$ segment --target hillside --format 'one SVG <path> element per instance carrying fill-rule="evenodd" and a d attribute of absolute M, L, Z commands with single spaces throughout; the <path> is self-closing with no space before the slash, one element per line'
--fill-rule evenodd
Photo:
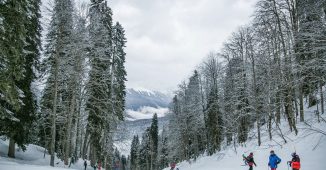
<path fill-rule="evenodd" d="M 291 154 L 295 151 L 300 156 L 302 169 L 305 170 L 325 170 L 326 168 L 324 153 L 326 153 L 326 134 L 317 133 L 316 130 L 326 132 L 326 115 L 322 115 L 321 122 L 318 123 L 314 113 L 317 107 L 305 108 L 305 115 L 307 118 L 306 123 L 298 123 L 299 134 L 295 137 L 294 133 L 289 131 L 287 122 L 283 121 L 282 120 L 280 128 L 285 137 L 287 143 L 281 138 L 279 130 L 273 130 L 273 138 L 270 142 L 267 132 L 267 129 L 262 129 L 262 145 L 257 147 L 256 131 L 251 131 L 249 135 L 251 139 L 243 145 L 229 146 L 225 147 L 219 152 L 211 156 L 202 155 L 196 160 L 185 161 L 178 164 L 177 167 L 181 170 L 217 170 L 215 169 L 224 170 L 249 169 L 244 164 L 242 157 L 242 154 L 249 155 L 250 151 L 254 153 L 255 162 L 257 163 L 257 167 L 254 167 L 255 170 L 266 170 L 267 168 L 268 158 L 270 150 L 274 150 L 277 155 L 283 160 L 277 169 L 286 170 L 288 165 L 285 163 L 291 159 Z M 167 168 L 164 170 L 168 170 L 171 168 Z"/>
<path fill-rule="evenodd" d="M 61 160 L 56 157 L 55 160 L 55 167 L 50 167 L 49 165 L 50 159 L 50 155 L 46 153 L 45 155 L 44 152 L 44 148 L 36 145 L 30 144 L 26 146 L 26 150 L 24 153 L 21 149 L 16 146 L 16 157 L 15 159 L 7 157 L 7 152 L 9 144 L 9 140 L 5 140 L 2 136 L 2 138 L 0 138 L 0 169 L 3 170 L 63 170 L 68 168 L 68 166 L 65 166 L 62 160 Z M 83 165 L 84 161 L 80 158 L 76 163 L 71 165 L 72 166 L 68 169 L 78 170 L 83 169 Z M 93 168 L 89 166 L 88 166 L 87 170 L 93 170 Z"/>

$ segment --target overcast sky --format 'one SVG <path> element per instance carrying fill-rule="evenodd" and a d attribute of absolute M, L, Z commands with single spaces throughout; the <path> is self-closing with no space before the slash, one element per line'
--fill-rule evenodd
<path fill-rule="evenodd" d="M 250 17 L 253 13 L 256 0 L 109 0 L 108 3 L 113 11 L 113 17 L 115 21 L 119 21 L 125 29 L 127 38 L 126 57 L 126 66 L 128 77 L 127 87 L 145 88 L 148 89 L 166 91 L 174 90 L 181 81 L 187 78 L 196 67 L 210 51 L 218 51 L 221 47 L 223 43 L 230 35 L 234 31 L 240 26 L 249 22 Z"/>
<path fill-rule="evenodd" d="M 112 8 L 114 21 L 119 21 L 125 29 L 127 41 L 126 53 L 127 84 L 127 88 L 140 88 L 152 90 L 157 90 L 165 92 L 170 92 L 175 90 L 180 82 L 187 79 L 196 67 L 207 55 L 210 51 L 218 51 L 230 35 L 234 31 L 240 26 L 248 23 L 254 11 L 254 6 L 257 0 L 108 0 L 108 5 Z M 42 22 L 47 23 L 50 15 L 47 14 L 45 6 L 54 0 L 42 0 L 43 4 L 42 8 L 43 16 Z M 85 2 L 90 3 L 90 0 L 75 0 L 76 3 Z"/>

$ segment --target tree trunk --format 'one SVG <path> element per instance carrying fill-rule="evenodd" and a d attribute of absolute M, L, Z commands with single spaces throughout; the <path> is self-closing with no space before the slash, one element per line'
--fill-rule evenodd
<path fill-rule="evenodd" d="M 80 157 L 81 155 L 80 156 L 80 152 L 79 148 L 80 150 L 81 141 L 80 141 L 81 139 L 80 134 L 81 136 L 80 131 L 80 106 L 81 106 L 80 104 L 77 112 L 76 121 L 76 125 L 75 129 L 76 133 L 76 138 L 74 152 L 74 156 L 76 157 Z"/>
<path fill-rule="evenodd" d="M 55 58 L 55 65 L 54 86 L 54 90 L 53 105 L 52 116 L 51 125 L 52 123 L 51 131 L 51 135 L 50 152 L 51 156 L 50 161 L 50 166 L 54 167 L 55 151 L 55 147 L 56 129 L 56 116 L 57 104 L 58 86 L 58 77 L 59 65 L 58 54 L 59 56 L 58 47 L 57 50 Z"/>
<path fill-rule="evenodd" d="M 256 117 L 257 125 L 258 142 L 258 146 L 262 145 L 261 144 L 261 140 L 260 123 L 260 114 L 258 110 L 258 98 L 257 91 L 256 78 L 255 65 L 255 61 L 254 56 L 251 56 L 252 62 L 253 81 L 253 85 L 254 99 L 255 97 L 254 102 L 254 109 Z"/>
<path fill-rule="evenodd" d="M 304 120 L 304 109 L 303 94 L 303 88 L 301 84 L 300 86 L 299 96 L 300 110 L 300 122 L 303 122 Z"/>
<path fill-rule="evenodd" d="M 291 93 L 291 90 L 289 89 L 287 89 L 287 92 L 285 98 L 286 102 L 285 100 L 285 109 L 286 115 L 288 119 L 288 121 L 290 128 L 291 131 L 294 130 L 296 135 L 297 135 L 298 132 L 296 127 L 296 123 L 294 119 L 293 111 L 292 100 L 292 95 L 288 93 Z"/>
<path fill-rule="evenodd" d="M 83 159 L 87 159 L 87 150 L 88 146 L 86 145 L 88 145 L 88 141 L 89 131 L 90 130 L 86 129 L 86 133 L 84 137 L 83 147 L 82 152 Z"/>
<path fill-rule="evenodd" d="M 322 86 L 322 84 L 321 81 L 319 86 L 320 88 L 320 96 L 321 110 L 321 114 L 324 114 L 324 100 Z"/>
<path fill-rule="evenodd" d="M 280 124 L 281 114 L 281 108 L 280 95 L 280 91 L 279 93 L 280 89 L 279 87 L 278 90 L 278 91 L 276 95 L 276 116 L 275 114 L 276 118 L 276 123 L 279 124 Z"/>
<path fill-rule="evenodd" d="M 298 102 L 296 98 L 296 96 L 294 96 L 293 99 L 294 99 L 295 109 L 296 112 L 294 113 L 296 113 L 295 118 L 295 119 L 297 123 L 297 118 L 299 115 L 299 111 Z"/>
<path fill-rule="evenodd" d="M 69 162 L 68 161 L 70 156 L 71 148 L 71 135 L 72 123 L 73 117 L 75 110 L 75 90 L 72 90 L 72 97 L 71 101 L 70 108 L 68 116 L 68 121 L 66 134 L 65 143 L 65 154 L 64 161 L 65 165 L 68 165 Z"/>
<path fill-rule="evenodd" d="M 11 138 L 10 138 L 9 142 L 8 157 L 13 158 L 15 158 L 15 140 Z"/>
<path fill-rule="evenodd" d="M 309 105 L 308 103 L 309 106 L 307 107 L 311 107 L 317 104 L 317 100 L 316 96 L 312 93 L 308 95 L 308 101 Z"/>
<path fill-rule="evenodd" d="M 269 139 L 272 140 L 272 114 L 270 111 L 268 119 L 268 127 Z"/>
<path fill-rule="evenodd" d="M 90 159 L 91 159 L 90 163 L 92 167 L 96 164 L 96 154 L 95 147 L 92 146 L 94 145 L 90 145 Z M 98 165 L 99 167 L 99 164 Z"/>

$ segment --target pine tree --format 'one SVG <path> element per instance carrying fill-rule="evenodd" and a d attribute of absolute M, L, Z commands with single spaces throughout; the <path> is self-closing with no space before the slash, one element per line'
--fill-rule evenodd
<path fill-rule="evenodd" d="M 160 138 L 159 143 L 158 161 L 159 165 L 158 168 L 161 169 L 165 169 L 163 168 L 168 167 L 169 162 L 168 161 L 169 152 L 168 151 L 168 138 L 166 133 L 167 133 L 165 129 L 165 127 L 163 127 L 163 129 L 162 134 L 158 137 Z"/>
<path fill-rule="evenodd" d="M 57 115 L 63 116 L 65 117 L 67 112 L 65 108 L 69 108 L 68 104 L 69 100 L 67 91 L 69 90 L 67 88 L 70 77 L 70 72 L 72 69 L 71 65 L 72 55 L 71 50 L 73 46 L 72 38 L 73 30 L 73 3 L 69 0 L 56 0 L 52 15 L 49 31 L 46 38 L 45 52 L 46 58 L 43 64 L 43 74 L 48 76 L 46 85 L 42 99 L 42 103 L 43 111 L 41 112 L 51 113 L 51 135 L 50 148 L 51 158 L 50 165 L 54 167 L 54 154 L 56 150 L 56 146 L 63 148 L 59 150 L 64 150 L 64 145 L 63 141 L 56 141 L 56 138 L 58 138 L 58 133 L 64 133 L 64 130 L 62 126 L 56 127 L 57 119 Z"/>
<path fill-rule="evenodd" d="M 158 147 L 158 137 L 159 139 L 158 132 L 158 118 L 156 113 L 155 113 L 152 119 L 152 121 L 150 129 L 150 156 L 151 162 L 150 160 L 151 166 L 150 170 L 157 169 L 157 165 Z"/>
<path fill-rule="evenodd" d="M 113 54 L 111 68 L 112 91 L 112 95 L 111 100 L 113 101 L 112 103 L 114 107 L 113 111 L 117 117 L 121 120 L 123 120 L 123 113 L 125 106 L 125 100 L 126 94 L 125 90 L 126 72 L 124 64 L 125 62 L 125 58 L 126 54 L 124 50 L 126 42 L 126 40 L 124 30 L 122 26 L 121 26 L 118 21 L 115 26 L 114 24 L 113 31 L 113 35 L 112 39 L 113 49 L 112 56 Z"/>
<path fill-rule="evenodd" d="M 3 23 L 4 21 L 3 27 L 0 32 L 0 37 L 2 37 L 2 42 L 1 47 L 7 47 L 7 49 L 0 49 L 2 58 L 5 63 L 1 63 L 1 78 L 3 73 L 8 74 L 2 79 L 5 83 L 0 85 L 0 92 L 1 96 L 0 101 L 1 104 L 0 109 L 1 114 L 0 119 L 0 123 L 6 127 L 5 133 L 10 139 L 10 144 L 8 154 L 9 157 L 15 157 L 15 143 L 17 144 L 25 150 L 24 144 L 31 142 L 30 129 L 29 129 L 36 117 L 36 100 L 31 88 L 32 83 L 35 79 L 35 72 L 39 58 L 40 42 L 40 33 L 41 29 L 39 20 L 40 16 L 40 10 L 39 12 L 40 0 L 34 0 L 32 1 L 24 1 L 12 3 L 8 2 L 0 5 L 1 11 L 3 11 L 0 17 Z M 8 89 L 2 88 L 2 85 L 8 86 L 6 88 L 12 86 Z M 23 71 L 20 78 L 20 71 Z M 1 119 L 3 114 L 5 119 Z M 0 134 L 2 133 L 2 129 L 0 129 Z M 18 99 L 17 103 L 14 102 Z M 9 25 L 11 28 L 7 28 Z M 2 70 L 3 67 L 6 70 Z M 11 70 L 13 68 L 16 70 Z"/>
<path fill-rule="evenodd" d="M 3 119 L 7 118 L 13 121 L 19 121 L 14 115 L 16 111 L 20 109 L 21 104 L 20 97 L 23 95 L 21 90 L 17 86 L 17 82 L 23 79 L 24 75 L 24 71 L 25 55 L 24 48 L 26 45 L 25 41 L 27 36 L 26 21 L 27 17 L 26 15 L 27 11 L 26 7 L 28 3 L 26 1 L 12 2 L 7 1 L 0 4 L 0 35 L 1 39 L 0 46 L 0 74 L 1 78 L 0 89 L 0 118 Z M 3 132 L 9 132 L 5 129 L 2 129 Z"/>
<path fill-rule="evenodd" d="M 219 150 L 220 150 L 220 146 L 222 142 L 223 136 L 222 138 L 222 133 L 223 121 L 218 102 L 219 101 L 217 88 L 216 87 L 211 90 L 211 91 L 209 95 L 207 109 L 207 122 L 208 140 L 207 138 L 208 144 L 208 151 L 210 155 L 214 153 Z"/>
<path fill-rule="evenodd" d="M 89 29 L 91 45 L 90 54 L 91 69 L 89 74 L 90 78 L 87 86 L 88 90 L 88 100 L 86 106 L 87 111 L 89 111 L 88 122 L 87 128 L 88 128 L 90 135 L 91 144 L 95 150 L 96 155 L 100 156 L 100 160 L 105 156 L 101 154 L 103 150 L 103 142 L 107 141 L 106 137 L 110 137 L 108 131 L 110 131 L 112 127 L 110 124 L 115 118 L 112 111 L 112 107 L 113 105 L 110 99 L 112 92 L 112 85 L 111 87 L 112 80 L 110 67 L 110 63 L 112 59 L 112 26 L 111 9 L 107 6 L 106 1 L 100 0 L 97 1 L 93 0 L 91 5 L 90 12 L 90 24 Z M 102 138 L 103 132 L 104 134 L 104 138 Z"/>
<path fill-rule="evenodd" d="M 138 165 L 139 167 L 139 140 L 138 136 L 134 136 L 132 141 L 130 155 L 130 169 L 133 170 L 139 170 Z"/>

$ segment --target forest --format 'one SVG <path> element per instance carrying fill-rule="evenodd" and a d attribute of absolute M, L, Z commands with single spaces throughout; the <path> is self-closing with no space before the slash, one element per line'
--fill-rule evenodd
<path fill-rule="evenodd" d="M 51 155 L 49 165 L 55 167 L 57 157 L 67 166 L 78 159 L 85 161 L 89 160 L 92 167 L 99 163 L 106 169 L 112 169 L 118 161 L 122 170 L 155 170 L 167 168 L 173 162 L 194 161 L 201 156 L 206 155 L 210 156 L 220 152 L 227 147 L 245 146 L 246 142 L 255 140 L 257 146 L 263 145 L 262 135 L 267 133 L 270 141 L 276 137 L 281 137 L 284 143 L 289 142 L 281 126 L 286 125 L 293 135 L 300 134 L 297 123 L 305 123 L 312 131 L 326 136 L 326 132 L 316 128 L 306 121 L 304 107 L 316 107 L 314 118 L 318 123 L 326 122 L 323 116 L 325 111 L 326 55 L 326 0 L 257 0 L 251 20 L 245 25 L 239 26 L 224 43 L 222 48 L 210 52 L 193 71 L 190 77 L 179 84 L 169 107 L 168 124 L 159 131 L 159 120 L 157 114 L 153 116 L 151 126 L 145 129 L 141 136 L 135 135 L 131 140 L 130 155 L 122 155 L 115 145 L 115 134 L 124 132 L 117 127 L 124 120 L 125 110 L 127 72 L 125 67 L 127 38 L 123 26 L 113 18 L 113 13 L 106 0 L 90 0 L 89 4 L 77 3 L 73 0 L 54 0 L 48 11 L 50 15 L 48 25 L 41 24 L 41 0 L 0 0 L 0 140 L 9 140 L 8 157 L 15 158 L 16 146 L 25 151 L 28 144 L 33 144 L 44 148 L 44 159 L 47 154 Z"/>
<path fill-rule="evenodd" d="M 110 168 L 114 158 L 113 137 L 118 123 L 123 120 L 125 93 L 126 70 L 124 66 L 126 54 L 124 50 L 126 42 L 124 30 L 120 23 L 112 23 L 112 12 L 105 0 L 92 0 L 90 5 L 75 5 L 73 0 L 55 0 L 51 7 L 49 25 L 43 29 L 40 22 L 41 14 L 40 10 L 41 0 L 23 0 L 21 1 L 0 1 L 0 80 L 0 136 L 4 136 L 10 140 L 8 156 L 15 158 L 15 143 L 24 150 L 26 144 L 36 144 L 45 148 L 44 155 L 48 153 L 52 156 L 49 165 L 54 166 L 55 157 L 61 158 L 67 166 L 70 161 L 80 158 L 90 159 L 93 166 L 98 160 L 102 162 L 103 167 Z M 46 35 L 41 40 L 41 33 L 46 29 Z M 41 88 L 43 92 L 36 93 Z"/>
<path fill-rule="evenodd" d="M 134 136 L 130 157 L 130 169 L 135 170 L 144 170 L 162 169 L 169 166 L 170 162 L 178 162 L 194 160 L 203 154 L 212 155 L 220 151 L 227 146 L 235 146 L 243 145 L 249 140 L 256 140 L 258 146 L 262 145 L 261 136 L 262 131 L 267 131 L 270 140 L 274 139 L 271 131 L 277 131 L 286 144 L 288 140 L 279 127 L 281 119 L 285 119 L 289 129 L 296 135 L 299 131 L 296 125 L 298 121 L 305 122 L 304 111 L 304 106 L 307 102 L 309 107 L 318 105 L 315 111 L 317 122 L 326 122 L 320 115 L 325 113 L 323 91 L 326 76 L 326 2 L 322 0 L 259 0 L 255 7 L 255 11 L 250 22 L 234 31 L 224 43 L 223 47 L 216 52 L 212 52 L 201 62 L 188 79 L 180 83 L 170 106 L 170 118 L 169 125 L 158 135 L 152 133 L 150 128 L 146 130 L 140 140 L 138 136 Z M 251 130 L 256 130 L 255 135 L 248 136 Z"/>

